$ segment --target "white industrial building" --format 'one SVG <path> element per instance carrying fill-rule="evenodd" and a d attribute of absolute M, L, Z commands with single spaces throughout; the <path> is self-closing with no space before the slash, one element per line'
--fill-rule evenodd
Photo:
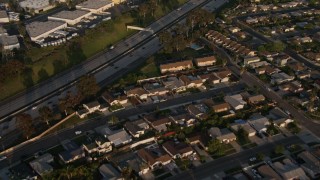
<path fill-rule="evenodd" d="M 52 6 L 49 1 L 50 0 L 24 0 L 19 3 L 20 7 L 24 9 L 26 11 L 31 12 L 33 9 L 34 13 L 39 13 L 45 11 L 46 11 L 55 7 L 53 2 Z"/>
<path fill-rule="evenodd" d="M 17 36 L 15 35 L 11 36 L 5 35 L 1 36 L 0 37 L 0 43 L 3 49 L 6 50 L 12 50 L 16 48 L 17 49 L 21 48 L 20 47 L 20 44 Z"/>
<path fill-rule="evenodd" d="M 88 18 L 92 13 L 89 11 L 79 10 L 75 10 L 73 11 L 62 11 L 52 15 L 48 17 L 49 20 L 53 20 L 66 22 L 67 24 L 72 25 L 79 23 L 83 18 Z"/>
<path fill-rule="evenodd" d="M 50 34 L 58 30 L 59 30 L 63 29 L 67 27 L 67 23 L 66 22 L 54 21 L 47 21 L 43 22 L 37 21 L 26 25 L 26 29 L 32 41 L 38 41 L 41 39 L 47 38 Z"/>
<path fill-rule="evenodd" d="M 89 11 L 93 13 L 97 13 L 97 14 L 101 13 L 110 8 L 114 6 L 114 2 L 113 2 L 109 0 L 90 0 L 83 2 L 77 5 L 76 6 L 77 9 L 85 10 Z"/>
<path fill-rule="evenodd" d="M 0 13 L 0 23 L 8 23 L 9 22 L 9 18 L 7 12 L 3 10 L 1 10 Z"/>
<path fill-rule="evenodd" d="M 115 4 L 118 4 L 127 2 L 127 0 L 113 0 L 111 1 Z"/>

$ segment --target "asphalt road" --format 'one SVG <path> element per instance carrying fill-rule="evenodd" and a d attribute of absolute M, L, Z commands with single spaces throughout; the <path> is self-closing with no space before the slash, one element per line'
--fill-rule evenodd
<path fill-rule="evenodd" d="M 153 34 L 149 32 L 139 32 L 124 40 L 114 45 L 116 47 L 111 50 L 107 50 L 100 53 L 79 65 L 75 66 L 69 70 L 53 77 L 48 80 L 37 85 L 31 88 L 26 91 L 9 98 L 1 102 L 0 103 L 0 122 L 12 117 L 16 114 L 23 112 L 44 101 L 53 98 L 58 94 L 67 90 L 74 85 L 75 81 L 84 74 L 92 73 L 94 74 L 103 69 L 110 67 L 111 61 L 120 60 L 127 55 L 128 55 L 148 42 L 154 39 L 156 34 Z M 189 2 L 183 5 L 179 11 L 173 11 L 147 27 L 151 29 L 156 33 L 166 27 L 174 25 L 177 22 L 187 13 L 197 7 L 206 4 L 210 0 L 190 0 Z M 153 48 L 143 48 L 143 50 L 138 58 L 151 56 Z M 114 72 L 118 72 L 125 68 L 127 64 L 121 64 L 112 70 Z M 228 1 L 226 0 L 215 1 L 215 8 L 219 7 Z M 111 72 L 104 70 L 108 74 L 100 73 L 106 77 Z M 99 83 L 102 78 L 97 77 Z M 132 56 L 130 59 L 135 60 Z"/>
<path fill-rule="evenodd" d="M 8 157 L 7 160 L 0 162 L 0 169 L 5 167 L 11 164 L 11 163 L 18 162 L 22 156 L 26 156 L 31 155 L 41 150 L 49 148 L 58 144 L 62 141 L 66 139 L 70 139 L 75 137 L 75 131 L 79 130 L 83 132 L 87 131 L 106 124 L 109 116 L 98 118 L 89 120 L 77 125 L 76 126 L 64 129 L 58 132 L 44 137 L 34 142 L 25 145 L 19 148 L 14 150 L 7 154 L 0 154 Z M 241 82 L 233 85 L 226 87 L 214 89 L 204 92 L 197 93 L 179 97 L 162 102 L 153 104 L 143 105 L 137 107 L 116 112 L 111 115 L 116 115 L 120 119 L 124 119 L 133 116 L 156 110 L 158 108 L 163 109 L 174 106 L 186 104 L 195 101 L 199 100 L 204 99 L 218 95 L 222 92 L 226 94 L 238 92 L 244 90 L 245 86 Z"/>
<path fill-rule="evenodd" d="M 206 179 L 204 178 L 216 179 L 214 175 L 216 173 L 240 166 L 248 163 L 250 157 L 251 157 L 258 153 L 262 153 L 266 155 L 267 155 L 278 145 L 282 145 L 286 146 L 291 144 L 302 143 L 302 142 L 298 137 L 294 136 L 292 136 L 281 140 L 272 142 L 246 150 L 242 151 L 238 153 L 223 157 L 201 165 L 193 170 L 189 170 L 177 175 L 170 178 L 168 179 L 174 179 L 193 180 L 198 179 L 196 180 Z"/>

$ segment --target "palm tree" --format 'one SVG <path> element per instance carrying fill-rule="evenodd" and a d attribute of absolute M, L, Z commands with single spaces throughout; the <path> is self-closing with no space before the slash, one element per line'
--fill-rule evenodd
<path fill-rule="evenodd" d="M 117 117 L 113 115 L 114 116 L 111 116 L 108 122 L 109 124 L 114 125 L 118 123 L 119 123 L 119 121 L 118 117 Z"/>

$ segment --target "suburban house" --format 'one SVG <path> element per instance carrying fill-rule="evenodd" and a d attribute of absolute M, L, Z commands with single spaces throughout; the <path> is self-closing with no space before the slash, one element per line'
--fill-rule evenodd
<path fill-rule="evenodd" d="M 187 113 L 184 113 L 180 114 L 171 114 L 169 117 L 173 122 L 181 126 L 184 126 L 189 127 L 194 125 L 196 121 L 196 119 L 194 117 Z"/>
<path fill-rule="evenodd" d="M 298 62 L 291 62 L 286 65 L 294 71 L 294 72 L 298 72 L 301 71 L 306 70 L 306 68 L 302 63 Z"/>
<path fill-rule="evenodd" d="M 170 72 L 168 73 L 176 72 L 188 69 L 191 69 L 193 66 L 193 64 L 191 60 L 187 60 L 183 61 L 177 62 L 165 64 L 160 65 L 160 70 L 162 74 L 166 73 Z"/>
<path fill-rule="evenodd" d="M 226 128 L 222 129 L 220 129 L 217 127 L 213 127 L 208 130 L 208 133 L 210 137 L 218 139 L 222 144 L 222 142 L 224 143 L 228 143 L 232 141 L 235 141 L 236 139 L 236 138 L 235 134 Z"/>
<path fill-rule="evenodd" d="M 186 87 L 186 88 L 190 88 L 199 87 L 203 85 L 203 80 L 196 76 L 190 75 L 183 75 L 179 77 L 182 82 L 183 82 Z"/>
<path fill-rule="evenodd" d="M 291 57 L 286 54 L 280 54 L 276 56 L 274 56 L 273 60 L 274 58 L 275 63 L 279 66 L 285 66 L 290 59 L 290 58 Z"/>
<path fill-rule="evenodd" d="M 92 102 L 84 104 L 83 105 L 84 108 L 88 110 L 89 113 L 92 113 L 96 111 L 100 111 L 100 106 L 101 106 L 99 102 L 97 101 L 92 101 Z"/>
<path fill-rule="evenodd" d="M 287 91 L 293 93 L 298 93 L 302 91 L 303 91 L 304 88 L 303 87 L 301 83 L 297 81 L 290 81 L 292 82 L 287 82 L 280 85 L 279 88 L 280 90 Z"/>
<path fill-rule="evenodd" d="M 125 92 L 128 97 L 137 97 L 142 100 L 147 99 L 149 94 L 146 90 L 140 87 L 137 87 L 126 91 Z"/>
<path fill-rule="evenodd" d="M 173 92 L 182 92 L 186 90 L 186 88 L 184 84 L 181 80 L 176 77 L 169 77 L 167 78 L 162 80 L 163 84 L 164 84 L 165 88 Z"/>
<path fill-rule="evenodd" d="M 29 163 L 29 164 L 34 171 L 41 176 L 45 174 L 50 173 L 52 170 L 53 172 L 53 167 L 49 164 L 55 161 L 52 155 L 48 153 L 47 153 L 43 155 L 30 162 Z"/>
<path fill-rule="evenodd" d="M 190 114 L 195 117 L 200 119 L 204 119 L 207 118 L 207 114 L 209 110 L 209 109 L 205 104 L 201 103 L 199 104 L 193 105 L 195 104 L 188 105 L 187 109 Z"/>
<path fill-rule="evenodd" d="M 163 142 L 162 146 L 165 151 L 174 159 L 180 158 L 184 158 L 189 156 L 193 154 L 194 151 L 193 150 L 191 147 L 191 146 L 184 142 L 180 142 L 168 141 L 164 143 Z"/>
<path fill-rule="evenodd" d="M 268 165 L 263 165 L 261 166 L 257 169 L 260 174 L 264 176 L 262 177 L 265 177 L 265 179 L 269 179 L 272 180 L 270 179 L 277 180 L 282 180 L 282 178 Z"/>
<path fill-rule="evenodd" d="M 246 57 L 244 57 L 243 60 L 244 65 L 246 66 L 252 63 L 259 62 L 260 60 L 261 59 L 257 56 L 252 56 L 254 57 L 248 56 Z"/>
<path fill-rule="evenodd" d="M 160 132 L 164 131 L 163 132 L 167 131 L 167 125 L 170 125 L 171 124 L 171 120 L 167 117 L 158 117 L 154 115 L 150 114 L 152 115 L 148 115 L 144 116 L 144 120 L 149 123 L 150 126 L 159 132 Z"/>
<path fill-rule="evenodd" d="M 299 154 L 298 153 L 298 157 L 304 161 L 304 162 L 301 166 L 304 171 L 311 177 L 314 179 L 319 178 L 320 172 L 320 163 L 319 159 L 318 159 L 309 152 L 308 151 L 304 151 Z"/>
<path fill-rule="evenodd" d="M 247 101 L 248 101 L 249 104 L 254 104 L 252 105 L 257 104 L 264 102 L 265 101 L 265 97 L 263 95 L 259 94 L 260 95 L 255 95 L 248 97 Z"/>
<path fill-rule="evenodd" d="M 130 143 L 132 140 L 131 136 L 123 129 L 121 130 L 120 130 L 113 132 L 107 137 L 110 142 L 116 147 Z"/>
<path fill-rule="evenodd" d="M 156 148 L 151 149 L 145 148 L 139 149 L 137 152 L 138 156 L 152 169 L 153 169 L 160 166 L 165 165 L 171 162 L 171 158 L 165 151 L 158 147 Z"/>
<path fill-rule="evenodd" d="M 98 139 L 93 142 L 85 143 L 83 144 L 84 150 L 85 150 L 90 154 L 96 152 L 100 153 L 104 153 L 111 152 L 112 150 L 112 146 L 111 142 L 103 140 L 104 139 Z"/>
<path fill-rule="evenodd" d="M 242 30 L 238 27 L 230 27 L 229 30 L 231 33 L 236 33 L 241 31 Z"/>
<path fill-rule="evenodd" d="M 201 67 L 207 66 L 211 66 L 215 64 L 216 63 L 216 59 L 215 56 L 210 56 L 208 57 L 196 58 L 195 61 L 196 66 Z"/>
<path fill-rule="evenodd" d="M 124 125 L 124 127 L 133 137 L 138 138 L 145 133 L 146 130 L 149 129 L 149 125 L 143 120 L 141 118 L 140 120 L 132 121 L 127 121 Z"/>
<path fill-rule="evenodd" d="M 76 115 L 80 117 L 82 119 L 86 117 L 89 113 L 90 112 L 86 109 L 82 109 L 77 111 L 76 110 Z"/>
<path fill-rule="evenodd" d="M 270 125 L 269 119 L 261 115 L 262 114 L 254 113 L 256 114 L 251 115 L 249 119 L 248 118 L 248 123 L 259 133 L 266 132 L 267 128 L 266 126 Z"/>
<path fill-rule="evenodd" d="M 225 112 L 231 109 L 231 107 L 228 103 L 224 102 L 224 103 L 217 104 L 212 106 L 212 110 L 216 113 Z"/>
<path fill-rule="evenodd" d="M 271 75 L 271 79 L 272 77 L 271 82 L 273 84 L 280 84 L 294 80 L 295 77 L 294 76 L 290 76 L 287 74 L 283 72 L 279 72 L 281 73 L 275 73 Z"/>
<path fill-rule="evenodd" d="M 114 93 L 111 93 L 106 91 L 106 92 L 103 93 L 101 97 L 108 103 L 112 106 L 115 105 L 119 105 L 117 104 L 123 105 L 127 103 L 128 103 L 128 99 L 126 95 L 122 93 L 118 92 Z"/>
<path fill-rule="evenodd" d="M 77 144 L 72 141 L 68 140 L 66 140 L 62 142 L 62 146 L 64 147 L 65 151 L 60 153 L 59 154 L 60 159 L 66 164 L 73 162 L 81 158 L 85 157 L 85 153 L 83 149 L 84 148 L 77 145 Z"/>
<path fill-rule="evenodd" d="M 203 149 L 207 150 L 208 148 L 208 146 L 207 146 L 210 139 L 208 138 L 210 137 L 206 136 L 208 135 L 200 132 L 198 132 L 196 133 L 188 136 L 187 141 L 192 145 L 197 145 L 202 147 Z"/>
<path fill-rule="evenodd" d="M 220 83 L 220 78 L 215 75 L 215 73 L 207 73 L 209 74 L 204 74 L 198 75 L 198 77 L 206 82 L 210 85 L 214 85 Z"/>
<path fill-rule="evenodd" d="M 280 174 L 283 179 L 306 179 L 304 180 L 309 179 L 302 168 L 293 163 L 291 160 L 286 158 L 281 162 L 277 162 L 273 163 L 273 168 Z"/>
<path fill-rule="evenodd" d="M 234 131 L 238 131 L 241 128 L 248 133 L 248 137 L 255 136 L 256 134 L 256 130 L 251 127 L 248 122 L 247 122 L 243 120 L 236 120 L 234 123 L 230 124 L 230 128 Z"/>
<path fill-rule="evenodd" d="M 120 172 L 115 169 L 112 165 L 108 163 L 109 164 L 103 164 L 99 167 L 99 171 L 103 178 L 103 179 L 114 180 L 122 179 L 121 176 Z"/>
<path fill-rule="evenodd" d="M 165 86 L 157 82 L 153 82 L 155 83 L 147 83 L 143 85 L 143 88 L 148 92 L 149 96 L 162 95 L 168 94 L 169 90 L 165 88 Z"/>
<path fill-rule="evenodd" d="M 223 69 L 218 70 L 220 71 L 214 72 L 214 73 L 217 78 L 219 78 L 219 79 L 221 83 L 226 82 L 230 81 L 229 80 L 230 75 L 231 77 L 231 70 L 227 68 L 223 68 Z"/>
<path fill-rule="evenodd" d="M 244 108 L 244 107 L 247 103 L 245 102 L 240 94 L 236 94 L 236 95 L 229 96 L 225 96 L 224 98 L 225 102 L 226 102 L 231 105 L 232 108 L 236 110 L 239 110 Z"/>
<path fill-rule="evenodd" d="M 271 110 L 270 110 L 268 115 L 266 116 L 270 119 L 272 119 L 275 124 L 280 127 L 286 127 L 290 122 L 294 122 L 294 120 L 290 119 L 288 114 L 281 110 L 280 108 L 276 107 Z"/>

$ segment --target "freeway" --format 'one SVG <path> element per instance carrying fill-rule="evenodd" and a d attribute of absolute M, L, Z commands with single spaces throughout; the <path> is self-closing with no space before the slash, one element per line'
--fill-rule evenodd
<path fill-rule="evenodd" d="M 106 50 L 98 54 L 86 61 L 74 67 L 67 71 L 57 75 L 44 82 L 41 83 L 15 96 L 8 98 L 0 103 L 0 122 L 8 119 L 19 113 L 23 112 L 47 100 L 57 96 L 62 92 L 66 91 L 71 87 L 73 87 L 78 78 L 86 74 L 92 74 L 96 75 L 100 71 L 104 70 L 101 74 L 106 78 L 111 74 L 109 70 L 105 70 L 108 68 L 112 70 L 111 72 L 121 72 L 125 68 L 127 64 L 117 63 L 120 66 L 110 67 L 115 63 L 134 52 L 139 48 L 142 48 L 140 55 L 137 59 L 150 56 L 156 48 L 145 49 L 145 44 L 156 38 L 156 34 L 162 30 L 173 25 L 186 17 L 187 13 L 196 8 L 213 2 L 209 0 L 191 0 L 182 6 L 179 11 L 173 11 L 150 25 L 146 28 L 152 29 L 154 33 L 146 32 L 139 32 L 124 40 L 116 44 L 114 49 L 110 50 Z M 221 6 L 228 1 L 226 0 L 214 1 L 214 7 L 215 9 Z M 98 82 L 104 79 L 98 77 Z M 134 56 L 128 59 L 134 60 Z M 108 74 L 104 74 L 105 71 Z"/>
<path fill-rule="evenodd" d="M 282 145 L 286 146 L 292 144 L 302 143 L 302 142 L 297 136 L 294 136 L 276 141 L 270 142 L 266 144 L 242 151 L 238 153 L 227 156 L 220 158 L 219 158 L 208 163 L 203 164 L 198 167 L 194 169 L 185 171 L 180 174 L 179 174 L 168 179 L 181 179 L 185 180 L 204 179 L 216 179 L 214 175 L 215 174 L 220 172 L 223 171 L 241 166 L 248 163 L 249 158 L 253 156 L 258 153 L 268 154 L 278 145 Z"/>
<path fill-rule="evenodd" d="M 8 159 L 4 161 L 0 162 L 0 169 L 6 167 L 12 163 L 19 161 L 22 156 L 28 156 L 33 154 L 41 150 L 49 148 L 58 144 L 62 141 L 66 139 L 72 139 L 75 135 L 75 131 L 80 131 L 84 132 L 106 124 L 107 120 L 111 115 L 92 119 L 79 124 L 73 127 L 64 129 L 56 133 L 50 134 L 39 139 L 35 141 L 24 145 L 8 153 L 4 153 L 0 154 L 8 157 Z M 237 83 L 226 87 L 218 88 L 214 89 L 203 92 L 192 94 L 187 96 L 183 96 L 168 100 L 163 102 L 138 106 L 130 109 L 127 109 L 113 113 L 112 115 L 119 117 L 119 119 L 125 119 L 131 116 L 134 116 L 148 112 L 156 110 L 157 108 L 161 109 L 165 109 L 169 107 L 186 104 L 203 99 L 215 96 L 221 93 L 233 93 L 238 92 L 244 90 L 245 86 L 241 83 Z"/>

